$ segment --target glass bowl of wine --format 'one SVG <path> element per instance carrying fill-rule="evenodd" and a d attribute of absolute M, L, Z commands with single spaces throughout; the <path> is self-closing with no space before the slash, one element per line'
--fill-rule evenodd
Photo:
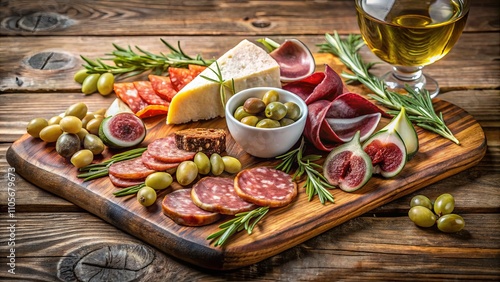
<path fill-rule="evenodd" d="M 362 36 L 367 46 L 377 57 L 393 66 L 392 71 L 381 77 L 386 84 L 389 90 L 396 91 L 403 90 L 407 84 L 417 90 L 426 89 L 433 99 L 439 92 L 439 86 L 436 80 L 423 74 L 423 67 L 431 64 L 444 57 L 452 48 L 458 40 L 465 26 L 469 12 L 470 0 L 355 0 L 359 27 Z"/>

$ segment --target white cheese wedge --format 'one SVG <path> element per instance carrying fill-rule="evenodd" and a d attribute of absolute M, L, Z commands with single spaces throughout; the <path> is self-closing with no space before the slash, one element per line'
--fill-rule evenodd
<path fill-rule="evenodd" d="M 234 87 L 236 92 L 249 88 L 267 86 L 281 88 L 279 65 L 266 51 L 247 40 L 243 40 L 237 45 L 222 56 L 217 61 L 224 81 L 234 80 Z M 216 73 L 218 69 L 215 62 L 206 69 L 176 94 L 170 104 L 167 119 L 167 124 L 179 124 L 194 121 L 211 119 L 217 117 L 225 117 L 224 108 L 221 101 L 220 88 L 220 84 L 206 79 L 201 76 L 205 76 L 218 81 Z M 232 96 L 230 89 L 226 87 L 226 100 Z"/>

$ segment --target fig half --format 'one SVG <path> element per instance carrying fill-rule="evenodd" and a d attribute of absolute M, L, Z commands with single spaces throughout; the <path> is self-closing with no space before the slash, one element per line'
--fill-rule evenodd
<path fill-rule="evenodd" d="M 370 157 L 368 155 L 362 148 L 360 141 L 360 133 L 358 130 L 351 140 L 333 149 L 326 158 L 323 167 L 323 173 L 328 182 L 333 185 L 338 187 L 344 191 L 348 192 L 352 192 L 362 187 L 371 178 L 373 169 Z"/>
<path fill-rule="evenodd" d="M 400 136 L 405 144 L 407 156 L 406 159 L 409 160 L 418 152 L 419 148 L 419 142 L 418 135 L 416 131 L 406 113 L 406 109 L 402 106 L 399 113 L 395 118 L 393 118 L 389 124 L 381 130 L 393 130 L 397 131 Z"/>
<path fill-rule="evenodd" d="M 387 129 L 379 131 L 366 140 L 362 148 L 369 156 L 374 169 L 373 174 L 380 174 L 384 177 L 389 178 L 398 174 L 402 170 L 406 163 L 407 156 L 405 144 L 397 131 L 393 129 Z"/>

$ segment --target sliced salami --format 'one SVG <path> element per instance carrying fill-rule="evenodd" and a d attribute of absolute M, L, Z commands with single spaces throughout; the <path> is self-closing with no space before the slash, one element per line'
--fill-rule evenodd
<path fill-rule="evenodd" d="M 176 144 L 175 136 L 173 135 L 166 136 L 168 137 L 158 139 L 149 144 L 147 150 L 152 157 L 163 162 L 171 163 L 175 163 L 193 159 L 196 152 L 190 152 L 179 149 Z"/>
<path fill-rule="evenodd" d="M 297 195 L 297 185 L 288 174 L 270 167 L 254 167 L 256 168 L 246 169 L 239 172 L 234 181 L 234 187 L 237 195 L 247 201 L 260 206 L 281 207 L 289 204 Z"/>
<path fill-rule="evenodd" d="M 175 90 L 179 91 L 186 85 L 194 79 L 198 74 L 199 73 L 195 70 L 191 70 L 184 68 L 178 68 L 170 67 L 169 70 L 169 74 L 171 81 L 172 84 Z"/>
<path fill-rule="evenodd" d="M 193 186 L 191 193 L 191 197 L 195 205 L 207 211 L 217 212 L 223 214 L 233 215 L 242 212 L 251 210 L 257 207 L 253 204 L 245 201 L 237 195 L 234 189 L 234 181 L 233 179 L 218 177 L 204 177 Z"/>
<path fill-rule="evenodd" d="M 164 214 L 178 224 L 188 226 L 201 226 L 210 224 L 220 219 L 221 215 L 217 213 L 205 211 L 194 204 L 191 199 L 191 189 L 180 189 L 166 195 L 162 202 L 162 209 Z"/>
<path fill-rule="evenodd" d="M 155 91 L 157 95 L 164 99 L 170 102 L 177 92 L 171 82 L 170 78 L 165 76 L 161 76 L 149 74 L 148 78 L 151 83 L 151 85 Z"/>
<path fill-rule="evenodd" d="M 136 81 L 135 80 L 134 85 L 137 90 L 140 97 L 146 102 L 150 105 L 169 105 L 169 102 L 166 100 L 157 95 L 157 94 L 153 88 L 150 81 Z"/>
<path fill-rule="evenodd" d="M 141 156 L 143 164 L 148 168 L 157 171 L 165 171 L 176 167 L 180 164 L 178 163 L 168 163 L 157 160 L 157 159 L 150 155 L 148 151 L 145 151 Z"/>
<path fill-rule="evenodd" d="M 119 178 L 113 175 L 110 174 L 108 175 L 111 182 L 115 187 L 122 188 L 128 187 L 140 184 L 144 182 L 145 180 L 145 178 L 137 179 L 125 179 Z"/>
<path fill-rule="evenodd" d="M 115 83 L 113 87 L 114 87 L 114 91 L 119 98 L 128 105 L 131 110 L 135 113 L 144 108 L 147 104 L 139 95 L 137 90 L 135 87 L 133 82 L 123 82 L 121 83 Z"/>
<path fill-rule="evenodd" d="M 156 171 L 148 168 L 143 164 L 141 156 L 133 159 L 114 163 L 109 167 L 109 175 L 112 175 L 118 178 L 127 179 L 133 179 L 135 180 L 142 179 Z"/>

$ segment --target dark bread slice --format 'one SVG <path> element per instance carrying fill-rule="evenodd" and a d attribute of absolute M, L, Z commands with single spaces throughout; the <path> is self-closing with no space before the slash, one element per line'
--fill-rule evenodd
<path fill-rule="evenodd" d="M 226 131 L 222 129 L 206 128 L 190 128 L 175 132 L 175 136 L 177 147 L 180 149 L 192 152 L 196 152 L 203 151 L 204 153 L 211 154 L 216 153 L 220 154 L 226 150 Z"/>

